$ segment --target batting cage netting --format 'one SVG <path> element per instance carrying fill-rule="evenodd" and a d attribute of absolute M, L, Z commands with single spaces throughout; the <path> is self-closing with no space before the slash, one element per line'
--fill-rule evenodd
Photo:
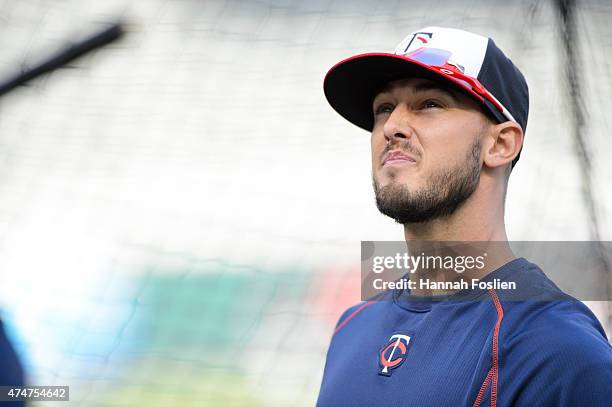
<path fill-rule="evenodd" d="M 491 36 L 524 72 L 530 87 L 530 117 L 521 159 L 511 175 L 506 206 L 506 224 L 510 240 L 612 240 L 612 147 L 610 109 L 612 105 L 612 3 L 605 1 L 398 1 L 290 0 L 0 1 L 0 78 L 12 78 L 76 41 L 120 21 L 125 35 L 5 93 L 0 100 L 0 315 L 33 385 L 70 385 L 70 401 L 56 406 L 312 406 L 317 398 L 329 339 L 341 311 L 359 301 L 360 240 L 402 240 L 402 228 L 376 211 L 371 185 L 369 136 L 346 122 L 327 105 L 321 81 L 332 64 L 359 52 L 392 50 L 408 33 L 428 25 L 456 27 Z M 608 303 L 589 303 L 610 333 Z"/>

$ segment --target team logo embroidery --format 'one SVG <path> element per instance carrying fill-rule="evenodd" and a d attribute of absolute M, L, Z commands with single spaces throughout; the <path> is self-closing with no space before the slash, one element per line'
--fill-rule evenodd
<path fill-rule="evenodd" d="M 402 365 L 406 358 L 408 348 L 411 338 L 409 335 L 399 334 L 393 334 L 380 352 L 379 359 L 381 370 L 378 374 L 385 376 L 391 376 L 393 370 Z"/>
<path fill-rule="evenodd" d="M 415 39 L 419 41 L 422 45 L 427 44 L 432 37 L 434 33 L 426 32 L 415 32 L 405 48 L 403 52 L 404 53 L 406 53 Z"/>

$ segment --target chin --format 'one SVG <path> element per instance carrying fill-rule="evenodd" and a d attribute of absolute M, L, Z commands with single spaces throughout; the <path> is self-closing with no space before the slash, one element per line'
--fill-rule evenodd
<path fill-rule="evenodd" d="M 378 184 L 380 187 L 395 186 L 401 186 L 405 188 L 413 189 L 418 186 L 418 181 L 413 174 L 412 174 L 392 168 L 391 170 L 383 169 L 378 175 Z"/>

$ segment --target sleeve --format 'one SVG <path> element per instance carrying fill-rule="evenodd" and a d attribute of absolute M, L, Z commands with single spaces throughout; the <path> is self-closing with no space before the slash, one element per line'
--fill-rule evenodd
<path fill-rule="evenodd" d="M 533 321 L 531 328 L 514 337 L 509 337 L 506 355 L 502 361 L 500 383 L 506 382 L 506 388 L 500 391 L 500 405 L 525 406 L 555 406 L 562 407 L 581 406 L 602 407 L 611 405 L 612 395 L 612 349 L 599 323 L 593 314 L 580 309 L 580 312 L 564 312 L 546 320 Z"/>
<path fill-rule="evenodd" d="M 340 317 L 335 326 L 327 352 L 326 357 L 321 384 L 317 401 L 316 407 L 330 406 L 334 405 L 334 398 L 336 394 L 333 388 L 333 385 L 329 383 L 333 380 L 333 373 L 331 373 L 334 367 L 333 365 L 334 351 L 336 342 L 335 340 L 335 334 L 348 320 L 355 311 L 361 307 L 364 303 L 362 302 L 347 309 Z"/>

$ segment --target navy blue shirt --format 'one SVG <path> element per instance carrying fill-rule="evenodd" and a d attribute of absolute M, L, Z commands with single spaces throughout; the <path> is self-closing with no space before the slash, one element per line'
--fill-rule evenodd
<path fill-rule="evenodd" d="M 24 373 L 21 365 L 4 331 L 2 321 L 0 321 L 0 386 L 24 386 Z M 24 406 L 25 402 L 20 402 L 0 401 L 0 407 L 19 407 Z"/>
<path fill-rule="evenodd" d="M 385 300 L 363 302 L 347 310 L 339 320 L 329 348 L 317 407 L 404 406 L 612 406 L 612 349 L 598 320 L 584 304 L 563 294 L 537 266 L 520 257 L 486 276 L 481 281 L 497 279 L 517 282 L 517 290 L 528 290 L 530 300 L 514 301 L 508 290 L 469 290 L 469 300 L 458 301 L 451 296 L 435 301 L 417 300 L 394 292 Z"/>

